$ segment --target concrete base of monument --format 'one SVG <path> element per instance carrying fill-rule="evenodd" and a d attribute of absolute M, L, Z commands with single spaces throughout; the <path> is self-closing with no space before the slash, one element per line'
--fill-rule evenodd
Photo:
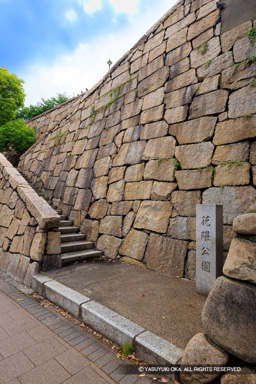
<path fill-rule="evenodd" d="M 182 356 L 183 350 L 188 342 L 194 335 L 203 331 L 201 319 L 201 312 L 206 299 L 205 297 L 195 292 L 195 283 L 190 281 L 172 277 L 153 271 L 125 263 L 97 261 L 68 266 L 58 270 L 50 271 L 43 275 L 34 276 L 32 286 L 38 293 L 69 312 L 89 326 L 121 346 L 125 341 L 132 342 L 135 348 L 136 355 L 143 360 L 151 364 L 177 364 Z"/>

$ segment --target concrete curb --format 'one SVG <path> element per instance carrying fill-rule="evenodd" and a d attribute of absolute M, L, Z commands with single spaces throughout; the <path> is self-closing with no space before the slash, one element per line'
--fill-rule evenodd
<path fill-rule="evenodd" d="M 155 365 L 159 364 L 164 365 L 172 365 L 179 364 L 184 351 L 167 341 L 125 318 L 113 311 L 70 288 L 54 280 L 40 274 L 32 276 L 32 288 L 42 296 L 65 310 L 101 334 L 119 345 L 123 345 L 126 342 L 132 343 L 137 357 L 149 364 Z"/>

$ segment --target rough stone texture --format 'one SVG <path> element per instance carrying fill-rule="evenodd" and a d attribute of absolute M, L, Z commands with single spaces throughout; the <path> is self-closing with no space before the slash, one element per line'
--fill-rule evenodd
<path fill-rule="evenodd" d="M 127 236 L 122 245 L 119 251 L 121 255 L 124 255 L 140 261 L 143 259 L 148 236 L 147 234 L 142 231 L 137 231 L 139 230 L 132 229 Z"/>
<path fill-rule="evenodd" d="M 128 168 L 127 169 L 125 175 L 125 180 L 126 182 L 141 181 L 143 176 L 144 170 L 144 165 L 143 164 L 139 164 L 132 166 Z"/>
<path fill-rule="evenodd" d="M 121 201 L 124 193 L 125 181 L 123 180 L 118 181 L 118 182 L 110 184 L 109 187 L 107 195 L 107 201 L 110 202 Z"/>
<path fill-rule="evenodd" d="M 255 243 L 245 239 L 236 238 L 232 240 L 230 249 L 223 268 L 223 273 L 227 276 L 234 279 L 246 281 L 256 284 L 256 245 Z"/>
<path fill-rule="evenodd" d="M 255 321 L 256 311 L 255 303 L 256 297 L 256 292 L 255 287 L 242 283 L 231 280 L 225 277 L 219 277 L 216 281 L 208 297 L 202 312 L 202 319 L 205 331 L 214 342 L 228 352 L 237 357 L 249 363 L 256 363 L 256 349 L 255 351 L 256 337 Z"/>
<path fill-rule="evenodd" d="M 214 26 L 219 15 L 219 10 L 216 10 L 216 11 L 209 14 L 209 15 L 194 23 L 189 27 L 187 39 L 190 40 L 194 38 L 202 33 L 211 27 Z"/>
<path fill-rule="evenodd" d="M 223 205 L 223 224 L 232 224 L 234 219 L 240 214 L 247 213 L 251 205 L 255 203 L 256 193 L 254 188 L 250 186 L 246 187 L 234 187 L 214 188 L 210 188 L 203 193 L 202 204 L 214 204 Z"/>
<path fill-rule="evenodd" d="M 244 235 L 256 235 L 256 214 L 254 213 L 249 213 L 241 215 L 240 215 L 235 218 L 233 222 L 233 228 L 236 233 Z"/>
<path fill-rule="evenodd" d="M 81 228 L 81 233 L 85 233 L 86 234 L 86 238 L 89 242 L 90 241 L 96 242 L 98 238 L 99 228 L 99 222 L 95 220 L 91 220 L 85 219 Z"/>
<path fill-rule="evenodd" d="M 223 112 L 225 111 L 227 101 L 228 97 L 228 92 L 224 90 L 218 90 L 213 92 L 212 92 L 195 97 L 191 105 L 189 117 L 190 119 L 200 117 L 206 115 L 210 115 Z"/>
<path fill-rule="evenodd" d="M 243 367 L 240 373 L 228 373 L 222 376 L 221 379 L 221 384 L 256 384 L 256 380 L 255 373 L 251 370 L 245 367 Z"/>
<path fill-rule="evenodd" d="M 249 21 L 248 21 L 227 32 L 224 33 L 221 37 L 222 51 L 225 52 L 231 49 L 232 47 L 238 39 L 240 39 L 248 34 L 248 32 L 251 26 L 251 22 Z"/>
<path fill-rule="evenodd" d="M 148 201 L 144 201 L 141 205 L 137 214 L 136 221 L 135 219 L 134 227 L 138 229 L 144 229 L 154 231 L 154 232 L 165 233 L 167 229 L 169 219 L 172 212 L 172 205 L 168 202 Z"/>
<path fill-rule="evenodd" d="M 217 120 L 217 118 L 213 117 L 204 117 L 197 119 L 178 124 L 171 125 L 169 129 L 169 134 L 175 136 L 179 144 L 183 144 L 198 143 L 209 140 L 213 136 L 214 130 Z"/>
<path fill-rule="evenodd" d="M 205 168 L 207 169 L 196 170 L 192 170 L 176 171 L 175 176 L 177 180 L 178 186 L 180 190 L 191 190 L 198 189 L 207 188 L 211 187 L 213 172 L 212 174 L 212 169 L 208 168 L 210 169 Z"/>
<path fill-rule="evenodd" d="M 140 181 L 142 182 L 127 183 L 125 187 L 124 198 L 126 200 L 131 200 L 142 199 L 142 200 L 146 199 L 150 199 L 151 192 L 153 183 L 152 181 Z"/>
<path fill-rule="evenodd" d="M 173 181 L 174 179 L 174 163 L 173 159 L 163 159 L 162 161 L 154 160 L 149 161 L 146 165 L 144 174 L 144 178 L 145 180 L 149 180 L 168 181 Z"/>
<path fill-rule="evenodd" d="M 179 106 L 181 107 L 174 108 L 167 110 L 164 117 L 168 124 L 174 124 L 186 120 L 188 108 L 187 106 Z"/>
<path fill-rule="evenodd" d="M 236 91 L 230 95 L 228 107 L 228 117 L 231 118 L 235 118 L 256 113 L 256 106 L 254 100 L 255 102 L 256 94 L 256 88 L 251 86 L 248 86 Z"/>
<path fill-rule="evenodd" d="M 169 236 L 176 239 L 187 240 L 196 240 L 196 219 L 193 217 L 175 217 L 177 218 L 172 218 L 170 219 L 170 223 L 168 231 L 168 236 Z"/>
<path fill-rule="evenodd" d="M 205 143 L 187 145 L 183 145 L 176 147 L 175 152 L 175 156 L 178 160 L 182 169 L 191 169 L 206 167 L 210 165 L 214 148 L 213 144 L 209 142 Z"/>
<path fill-rule="evenodd" d="M 47 239 L 46 249 L 46 253 L 49 255 L 56 255 L 61 253 L 61 243 L 60 232 L 48 232 Z"/>
<path fill-rule="evenodd" d="M 201 192 L 199 191 L 175 191 L 172 193 L 171 200 L 172 204 L 175 209 L 178 213 L 179 215 L 184 216 L 195 216 L 196 214 L 196 204 L 200 204 L 201 202 Z"/>
<path fill-rule="evenodd" d="M 156 270 L 170 275 L 176 277 L 183 277 L 184 265 L 187 249 L 187 242 L 185 241 L 172 239 L 170 238 L 155 234 L 150 234 L 149 241 L 146 251 L 145 258 L 147 267 L 150 269 Z"/>
<path fill-rule="evenodd" d="M 181 365 L 185 367 L 194 366 L 224 366 L 227 364 L 229 356 L 225 351 L 223 351 L 212 344 L 205 334 L 199 333 L 194 336 L 189 342 L 186 347 L 181 361 Z M 205 372 L 194 373 L 188 372 L 189 373 L 182 372 L 180 376 L 183 384 L 207 383 L 212 381 L 220 375 L 220 372 L 214 374 Z"/>
<path fill-rule="evenodd" d="M 216 147 L 212 161 L 212 164 L 217 165 L 223 164 L 227 162 L 243 161 L 247 161 L 248 160 L 249 150 L 249 144 L 248 142 L 244 142 L 242 143 L 227 145 L 223 145 Z M 252 163 L 251 158 L 250 161 Z"/>
<path fill-rule="evenodd" d="M 158 138 L 149 140 L 145 148 L 142 158 L 142 160 L 147 160 L 158 159 L 169 158 L 173 157 L 174 153 L 175 143 L 175 139 L 171 137 L 165 137 L 161 138 Z"/>
<path fill-rule="evenodd" d="M 215 168 L 216 172 L 214 176 L 214 186 L 231 185 L 248 185 L 250 182 L 250 169 L 251 167 L 249 163 L 239 163 L 237 164 L 226 164 L 220 165 Z"/>
<path fill-rule="evenodd" d="M 36 233 L 33 240 L 30 251 L 30 255 L 31 259 L 37 261 L 41 262 L 44 254 L 45 246 L 47 238 L 47 235 L 44 233 Z"/>
<path fill-rule="evenodd" d="M 122 217 L 120 216 L 107 216 L 101 220 L 99 229 L 99 233 L 107 234 L 110 235 L 118 237 L 121 237 L 122 221 Z"/>
<path fill-rule="evenodd" d="M 114 259 L 115 259 L 118 254 L 118 251 L 122 241 L 120 239 L 113 236 L 106 235 L 102 235 L 98 240 L 97 244 L 97 248 L 103 251 L 106 256 L 111 258 Z"/>
<path fill-rule="evenodd" d="M 125 215 L 131 210 L 133 203 L 132 201 L 122 201 L 118 202 L 114 202 L 111 207 L 111 215 L 121 215 L 119 216 Z"/>
<path fill-rule="evenodd" d="M 256 116 L 253 116 L 249 118 L 242 117 L 242 118 L 228 120 L 217 124 L 215 133 L 213 141 L 214 145 L 228 144 L 238 142 L 247 139 L 256 137 Z"/>
<path fill-rule="evenodd" d="M 215 37 L 208 41 L 208 47 L 204 55 L 201 53 L 200 48 L 192 51 L 191 54 L 191 67 L 193 68 L 197 68 L 201 66 L 206 63 L 206 62 L 215 58 L 220 54 L 221 50 L 220 41 L 219 42 L 219 37 Z"/>
<path fill-rule="evenodd" d="M 143 141 L 138 141 L 140 142 L 135 142 L 127 143 L 123 144 L 118 154 L 115 158 L 113 162 L 113 166 L 120 166 L 128 164 L 130 165 L 140 163 L 145 146 L 146 143 Z"/>
<path fill-rule="evenodd" d="M 176 189 L 177 185 L 176 183 L 163 182 L 159 182 L 155 181 L 153 185 L 153 187 L 151 195 L 151 199 L 154 200 L 169 200 L 171 195 L 172 191 Z"/>
<path fill-rule="evenodd" d="M 103 199 L 107 196 L 106 195 L 108 184 L 108 177 L 104 176 L 92 180 L 91 186 L 92 192 L 95 199 Z"/>
<path fill-rule="evenodd" d="M 142 128 L 141 137 L 140 135 L 141 140 L 146 140 L 161 137 L 166 135 L 168 131 L 168 126 L 165 121 L 161 121 L 156 123 L 147 124 Z"/>
<path fill-rule="evenodd" d="M 100 199 L 92 204 L 88 213 L 91 219 L 101 219 L 106 216 L 109 204 L 108 203 L 105 199 Z"/>

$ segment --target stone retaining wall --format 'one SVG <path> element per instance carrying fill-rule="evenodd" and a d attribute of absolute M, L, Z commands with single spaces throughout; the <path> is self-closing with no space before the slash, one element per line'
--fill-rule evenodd
<path fill-rule="evenodd" d="M 248 40 L 248 33 L 256 22 L 249 20 L 229 31 L 221 34 L 221 23 L 215 25 L 220 13 L 215 0 L 185 0 L 179 2 L 126 54 L 119 61 L 93 89 L 30 121 L 28 125 L 36 127 L 38 141 L 22 158 L 19 165 L 20 171 L 50 198 L 58 202 L 64 214 L 69 214 L 91 240 L 111 258 L 121 257 L 125 261 L 144 264 L 149 268 L 175 276 L 182 276 L 194 280 L 195 270 L 195 225 L 196 203 L 224 204 L 224 249 L 226 253 L 234 236 L 232 221 L 238 215 L 246 212 L 255 201 L 256 167 L 256 57 L 256 43 Z"/>
<path fill-rule="evenodd" d="M 58 230 L 60 218 L 44 199 L 38 196 L 23 177 L 19 173 L 6 159 L 1 153 L 0 156 L 0 269 L 18 281 L 30 286 L 32 274 L 39 273 L 41 268 L 46 269 L 59 263 L 60 267 L 60 233 Z"/>

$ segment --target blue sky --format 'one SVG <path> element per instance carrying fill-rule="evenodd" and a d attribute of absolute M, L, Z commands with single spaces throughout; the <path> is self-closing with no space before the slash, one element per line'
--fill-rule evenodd
<path fill-rule="evenodd" d="M 109 58 L 114 63 L 170 8 L 175 4 L 177 0 L 19 0 L 0 0 L 0 66 L 7 68 L 25 81 L 26 105 L 35 104 L 43 98 L 50 98 L 60 92 L 64 92 L 71 97 L 92 86 L 102 78 L 108 69 L 107 62 Z"/>

